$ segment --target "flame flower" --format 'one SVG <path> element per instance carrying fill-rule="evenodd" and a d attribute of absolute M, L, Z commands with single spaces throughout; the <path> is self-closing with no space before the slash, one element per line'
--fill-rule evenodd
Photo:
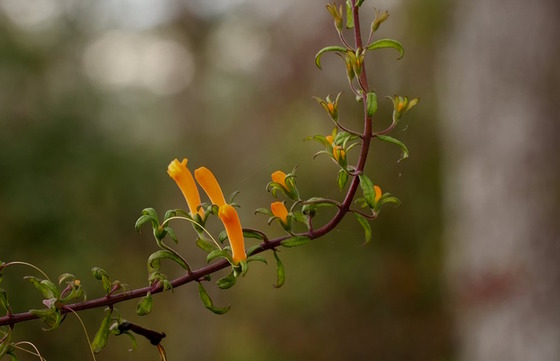
<path fill-rule="evenodd" d="M 187 166 L 187 159 L 183 159 L 180 163 L 176 158 L 169 164 L 167 172 L 169 175 L 177 184 L 184 196 L 189 208 L 191 217 L 193 217 L 197 214 L 203 219 L 204 214 L 203 210 L 198 208 L 201 203 L 200 196 L 193 177 Z"/>
<path fill-rule="evenodd" d="M 196 180 L 206 193 L 210 199 L 212 203 L 219 207 L 218 215 L 225 227 L 232 250 L 232 255 L 234 264 L 237 264 L 241 261 L 246 260 L 246 256 L 244 242 L 243 233 L 238 214 L 233 206 L 227 204 L 224 197 L 220 186 L 212 172 L 207 167 L 202 167 L 195 170 L 194 175 Z"/>

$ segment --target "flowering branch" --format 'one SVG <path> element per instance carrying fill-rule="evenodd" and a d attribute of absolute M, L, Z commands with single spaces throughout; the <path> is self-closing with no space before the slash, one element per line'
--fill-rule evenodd
<path fill-rule="evenodd" d="M 363 108 L 363 128 L 360 132 L 352 131 L 339 123 L 339 93 L 334 101 L 328 95 L 325 100 L 315 97 L 335 125 L 331 135 L 318 135 L 308 138 L 319 142 L 325 147 L 315 155 L 326 154 L 339 168 L 337 183 L 341 191 L 350 183 L 342 201 L 323 198 L 302 199 L 295 183 L 295 170 L 288 174 L 281 171 L 274 172 L 267 187 L 274 197 L 285 196 L 292 205 L 288 210 L 284 202 L 278 201 L 271 204 L 270 210 L 261 208 L 256 211 L 270 216 L 268 224 L 276 220 L 287 234 L 270 240 L 262 231 L 242 227 L 233 200 L 226 201 L 218 182 L 210 170 L 204 167 L 196 169 L 193 176 L 187 166 L 187 160 L 170 162 L 167 172 L 180 188 L 190 211 L 176 210 L 167 211 L 161 223 L 154 208 L 146 208 L 136 223 L 137 230 L 145 224 L 151 224 L 154 236 L 159 249 L 148 258 L 149 286 L 129 290 L 119 281 L 112 281 L 104 270 L 97 268 L 92 269 L 93 276 L 101 281 L 106 293 L 103 297 L 87 301 L 79 281 L 68 273 L 59 277 L 59 285 L 66 284 L 63 292 L 45 275 L 45 280 L 29 277 L 30 281 L 43 293 L 46 309 L 12 314 L 5 291 L 0 289 L 0 308 L 6 309 L 6 316 L 0 317 L 0 326 L 10 326 L 5 332 L 0 329 L 0 357 L 15 350 L 10 340 L 13 328 L 17 323 L 39 318 L 51 328 L 57 327 L 67 313 L 108 306 L 108 312 L 92 343 L 92 350 L 98 352 L 105 346 L 108 335 L 132 332 L 142 335 L 156 345 L 164 360 L 164 351 L 160 343 L 165 334 L 145 329 L 124 320 L 114 312 L 115 304 L 138 298 L 137 314 L 144 315 L 151 311 L 153 295 L 197 281 L 201 299 L 205 307 L 217 314 L 226 313 L 229 307 L 222 308 L 214 306 L 202 283 L 219 270 L 231 268 L 231 273 L 217 281 L 218 288 L 226 289 L 233 286 L 239 276 L 247 274 L 249 262 L 265 260 L 256 255 L 266 251 L 272 251 L 278 267 L 276 287 L 282 286 L 285 279 L 283 266 L 276 252 L 280 246 L 289 247 L 299 246 L 331 232 L 348 213 L 353 214 L 364 229 L 367 242 L 371 237 L 371 227 L 368 221 L 376 218 L 384 204 L 400 202 L 389 193 L 385 193 L 366 176 L 364 170 L 373 138 L 399 145 L 403 151 L 403 159 L 409 154 L 404 144 L 396 139 L 386 135 L 394 129 L 404 113 L 414 106 L 419 100 L 394 95 L 391 99 L 394 107 L 392 124 L 385 130 L 373 132 L 372 125 L 377 106 L 377 95 L 370 89 L 364 63 L 366 52 L 382 48 L 394 48 L 402 57 L 404 49 L 401 44 L 391 39 L 372 40 L 375 32 L 389 14 L 376 11 L 366 46 L 362 40 L 359 13 L 363 0 L 351 0 L 346 2 L 346 28 L 353 29 L 354 47 L 350 46 L 343 35 L 344 21 L 341 7 L 329 3 L 326 8 L 334 19 L 334 25 L 343 46 L 331 46 L 324 48 L 317 53 L 315 61 L 319 69 L 321 56 L 328 52 L 334 52 L 343 59 L 350 88 Z M 167 236 L 177 243 L 177 237 L 170 225 L 170 220 L 189 220 L 198 236 L 197 245 L 208 253 L 208 266 L 193 270 L 184 257 L 163 242 Z M 183 276 L 170 280 L 160 271 L 161 260 L 172 260 L 187 272 Z M 312 218 L 321 207 L 336 207 L 336 212 L 329 221 L 317 228 L 313 227 Z M 213 216 L 219 217 L 226 231 L 216 240 L 205 228 L 206 221 Z M 355 165 L 349 165 L 347 154 L 354 146 L 360 150 Z M 202 203 L 196 182 L 204 190 L 212 204 Z M 261 242 L 246 250 L 244 241 L 250 237 Z M 305 231 L 294 232 L 294 223 L 300 223 L 307 227 Z M 23 262 L 0 263 L 0 271 L 9 266 Z M 351 208 L 355 201 L 359 202 L 366 211 Z M 364 197 L 355 200 L 360 188 Z M 229 246 L 220 246 L 228 238 Z"/>

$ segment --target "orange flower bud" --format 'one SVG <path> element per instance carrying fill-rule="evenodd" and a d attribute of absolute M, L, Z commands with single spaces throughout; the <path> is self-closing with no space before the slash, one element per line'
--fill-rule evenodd
<path fill-rule="evenodd" d="M 374 187 L 375 195 L 375 199 L 374 197 L 375 203 L 377 203 L 382 196 L 382 191 L 380 187 L 376 185 Z"/>
<path fill-rule="evenodd" d="M 271 205 L 271 210 L 274 216 L 275 216 L 281 219 L 284 224 L 287 225 L 288 221 L 287 216 L 288 218 L 288 211 L 285 206 L 283 202 L 282 202 L 276 201 L 278 202 L 273 202 Z"/>
<path fill-rule="evenodd" d="M 194 176 L 199 184 L 204 190 L 210 199 L 212 203 L 220 207 L 226 204 L 226 202 L 221 189 L 214 175 L 207 167 L 201 167 L 197 169 L 196 168 Z"/>
<path fill-rule="evenodd" d="M 167 171 L 169 175 L 177 184 L 184 196 L 189 208 L 191 217 L 198 213 L 203 218 L 204 213 L 201 209 L 197 209 L 201 202 L 199 193 L 191 172 L 187 169 L 187 159 L 183 159 L 181 163 L 175 158 L 169 165 Z"/>
<path fill-rule="evenodd" d="M 287 190 L 288 188 L 286 184 L 286 175 L 284 172 L 280 171 L 275 171 L 275 172 L 271 174 L 271 177 L 272 181 L 280 184 Z"/>
<path fill-rule="evenodd" d="M 234 207 L 228 204 L 224 204 L 219 207 L 218 215 L 225 227 L 232 250 L 232 255 L 234 264 L 237 264 L 241 261 L 246 260 L 247 257 L 245 251 L 243 233 L 239 217 Z"/>
<path fill-rule="evenodd" d="M 342 146 L 334 145 L 333 148 L 333 155 L 336 161 L 340 161 L 342 158 L 342 161 L 345 157 L 345 151 Z"/>

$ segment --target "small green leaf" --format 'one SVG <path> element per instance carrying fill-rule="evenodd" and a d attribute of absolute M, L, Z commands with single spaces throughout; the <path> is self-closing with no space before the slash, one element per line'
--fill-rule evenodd
<path fill-rule="evenodd" d="M 398 162 L 402 161 L 404 159 L 408 158 L 409 154 L 408 148 L 407 148 L 405 144 L 398 140 L 392 137 L 384 135 L 377 135 L 376 137 L 381 140 L 384 141 L 392 143 L 398 145 L 401 149 L 402 151 L 401 156 Z"/>
<path fill-rule="evenodd" d="M 316 54 L 315 59 L 315 63 L 318 68 L 321 69 L 320 59 L 323 54 L 327 52 L 339 52 L 346 53 L 347 49 L 345 47 L 337 46 L 329 46 L 322 49 Z"/>
<path fill-rule="evenodd" d="M 277 264 L 277 281 L 275 285 L 273 286 L 276 288 L 280 288 L 285 282 L 285 271 L 284 266 L 279 257 L 278 256 L 276 251 L 274 251 L 273 254 Z"/>
<path fill-rule="evenodd" d="M 369 243 L 371 241 L 372 235 L 372 229 L 370 224 L 367 218 L 358 213 L 354 213 L 355 216 L 357 220 L 363 228 L 364 229 L 365 237 L 365 244 Z"/>
<path fill-rule="evenodd" d="M 5 355 L 11 351 L 11 344 L 12 330 L 10 329 L 5 332 L 7 333 L 0 333 L 0 340 L 3 340 L 0 344 L 0 359 L 2 359 Z"/>
<path fill-rule="evenodd" d="M 150 255 L 147 262 L 148 268 L 150 272 L 160 269 L 160 263 L 162 259 L 169 259 L 179 264 L 182 268 L 186 270 L 190 270 L 190 268 L 180 256 L 173 252 L 168 250 L 158 250 Z"/>
<path fill-rule="evenodd" d="M 235 285 L 237 279 L 235 276 L 234 272 L 231 272 L 231 273 L 224 277 L 219 279 L 217 282 L 217 286 L 221 289 L 228 289 Z"/>
<path fill-rule="evenodd" d="M 367 95 L 367 114 L 370 118 L 371 117 L 376 113 L 378 106 L 377 99 L 377 95 L 373 92 L 368 92 Z"/>
<path fill-rule="evenodd" d="M 265 236 L 260 232 L 252 230 L 244 229 L 243 230 L 243 237 L 246 238 L 262 240 L 265 240 Z"/>
<path fill-rule="evenodd" d="M 296 247 L 304 245 L 308 243 L 310 239 L 308 237 L 304 236 L 294 236 L 281 241 L 281 243 L 280 244 L 285 247 L 289 248 Z"/>
<path fill-rule="evenodd" d="M 367 50 L 371 50 L 385 48 L 392 48 L 398 51 L 400 56 L 396 59 L 400 59 L 403 57 L 404 53 L 404 49 L 403 45 L 399 42 L 395 40 L 391 39 L 382 39 L 375 41 L 370 44 L 366 47 Z"/>
<path fill-rule="evenodd" d="M 207 263 L 208 263 L 215 259 L 215 258 L 222 257 L 227 259 L 231 261 L 231 257 L 229 253 L 224 249 L 216 249 L 208 254 L 206 259 Z"/>
<path fill-rule="evenodd" d="M 63 318 L 58 309 L 53 305 L 52 307 L 38 310 L 39 309 L 31 309 L 29 312 L 33 315 L 39 318 L 42 322 L 46 324 L 49 328 L 43 330 L 53 330 L 57 328 L 60 324 L 62 322 Z"/>
<path fill-rule="evenodd" d="M 214 313 L 219 315 L 224 314 L 230 309 L 230 306 L 224 307 L 215 307 L 212 300 L 204 287 L 201 282 L 198 282 L 199 295 L 202 302 L 207 309 Z"/>
<path fill-rule="evenodd" d="M 36 277 L 32 276 L 27 276 L 23 278 L 28 280 L 41 292 L 44 297 L 48 299 L 53 298 L 57 298 L 60 296 L 60 292 L 56 285 L 52 281 L 48 280 L 42 280 Z"/>
<path fill-rule="evenodd" d="M 196 241 L 196 245 L 204 251 L 209 253 L 219 248 L 214 243 L 210 241 L 205 239 L 200 238 Z"/>
<path fill-rule="evenodd" d="M 107 309 L 107 312 L 100 326 L 95 335 L 91 344 L 92 349 L 94 353 L 99 353 L 103 349 L 104 349 L 107 344 L 109 335 L 110 335 L 110 331 L 112 311 L 111 309 Z"/>
<path fill-rule="evenodd" d="M 247 258 L 247 263 L 256 261 L 261 262 L 265 264 L 268 264 L 267 260 L 264 257 L 255 255 Z"/>
<path fill-rule="evenodd" d="M 7 292 L 3 289 L 0 288 L 0 305 L 4 311 L 9 312 L 11 312 L 11 307 L 10 307 L 7 295 Z M 1 340 L 1 336 L 0 338 Z"/>
<path fill-rule="evenodd" d="M 249 247 L 246 253 L 249 256 L 255 252 L 256 250 L 260 249 L 260 245 L 256 245 Z"/>
<path fill-rule="evenodd" d="M 354 28 L 354 19 L 353 8 L 350 0 L 347 0 L 346 3 L 346 27 L 347 29 L 351 29 Z"/>
<path fill-rule="evenodd" d="M 342 191 L 347 183 L 348 179 L 348 174 L 344 169 L 340 169 L 338 173 L 337 183 L 338 183 L 339 190 Z"/>
<path fill-rule="evenodd" d="M 368 177 L 364 174 L 360 174 L 359 176 L 360 182 L 360 186 L 362 189 L 364 197 L 364 199 L 368 207 L 372 209 L 375 207 L 375 195 L 374 185 L 370 178 Z"/>
<path fill-rule="evenodd" d="M 105 270 L 98 267 L 94 267 L 90 270 L 94 278 L 102 281 L 102 285 L 106 293 L 109 293 L 113 286 L 109 278 L 108 274 Z"/>
<path fill-rule="evenodd" d="M 148 292 L 145 296 L 141 298 L 137 305 L 136 311 L 137 315 L 142 316 L 149 314 L 152 310 L 153 302 L 152 296 L 150 292 Z"/>

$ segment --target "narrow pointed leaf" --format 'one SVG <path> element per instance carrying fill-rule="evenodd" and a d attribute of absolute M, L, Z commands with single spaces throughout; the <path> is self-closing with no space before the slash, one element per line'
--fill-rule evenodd
<path fill-rule="evenodd" d="M 276 251 L 274 251 L 273 254 L 277 264 L 277 280 L 275 285 L 273 286 L 276 288 L 280 288 L 285 282 L 285 271 L 284 266 L 279 257 Z"/>
<path fill-rule="evenodd" d="M 354 213 L 355 216 L 357 220 L 363 228 L 364 229 L 365 237 L 365 244 L 369 243 L 371 241 L 372 237 L 372 229 L 370 224 L 367 218 L 358 213 Z"/>
<path fill-rule="evenodd" d="M 231 306 L 223 307 L 215 307 L 212 300 L 204 287 L 201 283 L 202 282 L 198 282 L 199 295 L 202 302 L 207 309 L 214 313 L 219 315 L 224 314 L 229 311 L 230 307 Z"/>
<path fill-rule="evenodd" d="M 151 293 L 147 293 L 147 295 L 141 298 L 137 305 L 136 311 L 137 315 L 142 316 L 149 314 L 151 312 L 153 304 L 153 301 Z"/>
<path fill-rule="evenodd" d="M 221 289 L 228 289 L 235 285 L 237 279 L 232 271 L 231 273 L 224 277 L 219 279 L 217 282 L 218 287 Z"/>
<path fill-rule="evenodd" d="M 308 237 L 304 236 L 294 236 L 281 241 L 281 245 L 288 248 L 296 247 L 304 245 L 308 243 L 310 239 Z"/>
<path fill-rule="evenodd" d="M 370 178 L 368 177 L 364 174 L 360 174 L 359 176 L 360 182 L 360 186 L 363 192 L 364 198 L 365 201 L 368 207 L 372 209 L 375 207 L 375 194 L 374 185 Z"/>
<path fill-rule="evenodd" d="M 353 8 L 350 0 L 347 0 L 346 3 L 346 27 L 347 29 L 351 29 L 354 28 L 354 19 Z"/>
<path fill-rule="evenodd" d="M 92 349 L 94 353 L 99 353 L 103 349 L 104 349 L 107 344 L 109 335 L 110 335 L 110 329 L 112 312 L 109 308 L 98 330 L 95 335 L 91 344 Z"/>
<path fill-rule="evenodd" d="M 392 137 L 384 135 L 377 135 L 377 138 L 383 141 L 389 142 L 398 145 L 401 149 L 402 151 L 400 159 L 397 161 L 399 162 L 404 159 L 408 158 L 409 154 L 409 153 L 408 149 L 405 144 L 398 140 Z"/>
<path fill-rule="evenodd" d="M 371 50 L 385 48 L 392 48 L 398 51 L 400 56 L 396 59 L 400 59 L 403 57 L 404 53 L 404 49 L 403 45 L 399 42 L 395 40 L 391 39 L 382 39 L 375 41 L 370 44 L 367 46 L 367 50 Z"/>
<path fill-rule="evenodd" d="M 196 241 L 196 245 L 203 250 L 209 253 L 213 251 L 218 249 L 218 247 L 212 242 L 205 239 L 200 238 Z"/>
<path fill-rule="evenodd" d="M 322 49 L 316 54 L 315 59 L 315 63 L 318 68 L 321 69 L 321 66 L 320 59 L 323 54 L 327 52 L 341 52 L 345 53 L 347 50 L 346 48 L 339 46 L 329 46 Z"/>
<path fill-rule="evenodd" d="M 169 259 L 175 262 L 180 265 L 183 269 L 188 270 L 190 269 L 183 259 L 176 254 L 168 250 L 158 250 L 150 255 L 148 259 L 148 267 L 150 271 L 154 270 L 158 270 L 160 267 L 160 263 L 162 259 Z"/>

